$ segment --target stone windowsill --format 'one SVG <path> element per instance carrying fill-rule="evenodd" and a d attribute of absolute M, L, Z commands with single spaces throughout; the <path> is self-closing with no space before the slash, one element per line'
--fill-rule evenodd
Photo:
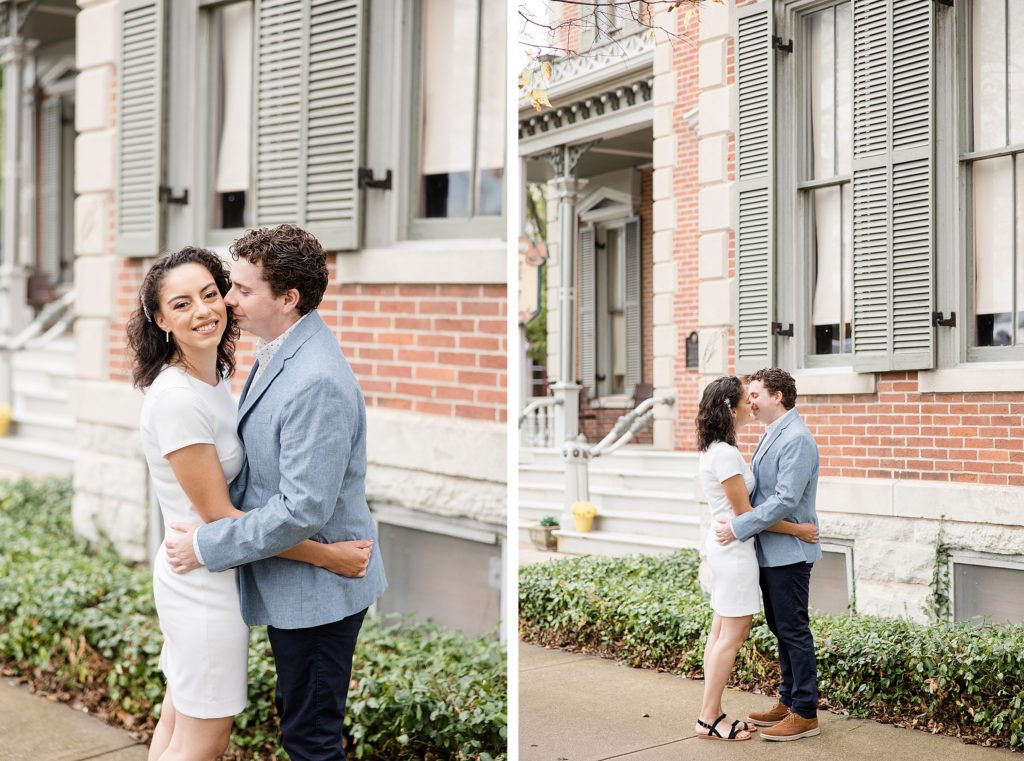
<path fill-rule="evenodd" d="M 1024 363 L 1016 362 L 965 363 L 954 367 L 918 372 L 919 391 L 923 392 L 944 393 L 985 392 L 1024 392 Z"/>
<path fill-rule="evenodd" d="M 876 373 L 857 373 L 850 367 L 830 367 L 828 368 L 804 368 L 793 373 L 799 397 L 829 395 L 873 394 L 876 390 Z"/>

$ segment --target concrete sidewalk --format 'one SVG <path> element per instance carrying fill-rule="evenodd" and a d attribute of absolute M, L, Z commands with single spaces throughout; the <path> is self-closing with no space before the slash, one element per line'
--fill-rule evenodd
<path fill-rule="evenodd" d="M 819 761 L 827 758 L 848 761 L 936 761 L 1015 761 L 1023 756 L 1005 750 L 966 745 L 955 739 L 820 711 L 821 736 L 785 743 L 769 743 L 756 737 L 740 743 L 699 740 L 692 731 L 702 699 L 703 682 L 648 670 L 633 669 L 606 659 L 521 644 L 519 650 L 519 761 L 600 761 L 606 759 L 627 759 L 631 761 L 697 761 L 771 759 L 790 761 Z M 771 706 L 771 698 L 735 690 L 727 690 L 723 706 L 736 718 L 749 711 Z"/>
<path fill-rule="evenodd" d="M 110 726 L 96 718 L 67 706 L 33 694 L 6 678 L 0 678 L 0 761 L 132 761 L 146 761 L 147 747 L 137 742 L 126 732 Z"/>

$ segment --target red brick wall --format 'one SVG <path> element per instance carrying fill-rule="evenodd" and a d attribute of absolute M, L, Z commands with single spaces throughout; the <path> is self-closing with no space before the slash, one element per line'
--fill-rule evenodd
<path fill-rule="evenodd" d="M 686 342 L 688 335 L 699 328 L 698 305 L 699 282 L 698 261 L 699 232 L 698 217 L 698 139 L 684 115 L 696 108 L 699 94 L 698 79 L 698 47 L 694 44 L 676 44 L 673 48 L 673 69 L 676 79 L 677 95 L 673 113 L 674 132 L 677 143 L 676 163 L 673 173 L 673 195 L 675 200 L 676 224 L 672 238 L 676 280 L 673 312 L 677 335 L 674 375 L 676 394 L 676 448 L 688 451 L 695 450 L 695 420 L 699 401 L 700 372 L 686 369 Z M 676 14 L 679 34 L 694 34 L 697 30 L 684 28 L 685 15 Z"/>
<path fill-rule="evenodd" d="M 336 335 L 362 387 L 367 405 L 404 409 L 420 413 L 504 422 L 507 418 L 507 384 L 506 289 L 504 285 L 346 285 L 337 283 L 335 257 L 329 257 L 331 284 L 319 309 L 320 315 Z M 110 379 L 130 382 L 131 372 L 125 344 L 126 316 L 135 309 L 145 268 L 141 259 L 123 259 L 117 277 L 117 314 L 110 326 Z M 239 393 L 253 363 L 254 338 L 244 332 L 236 354 L 238 362 L 232 388 Z"/>
<path fill-rule="evenodd" d="M 916 371 L 879 374 L 876 394 L 799 397 L 796 406 L 818 443 L 822 476 L 945 481 L 1017 486 L 1024 485 L 1024 399 L 1017 393 L 923 393 L 919 391 Z M 750 456 L 763 429 L 755 423 L 742 438 L 741 448 Z"/>

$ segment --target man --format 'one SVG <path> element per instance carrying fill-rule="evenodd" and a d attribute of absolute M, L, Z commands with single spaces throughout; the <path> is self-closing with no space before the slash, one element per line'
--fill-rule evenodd
<path fill-rule="evenodd" d="M 278 676 L 276 699 L 285 749 L 294 761 L 343 759 L 342 728 L 355 644 L 367 607 L 382 595 L 387 586 L 379 551 L 371 551 L 369 542 L 355 543 L 367 560 L 362 578 L 350 578 L 274 556 L 308 538 L 328 542 L 376 539 L 376 529 L 365 500 L 366 440 L 364 403 L 358 384 L 333 335 L 316 311 L 329 282 L 325 254 L 316 237 L 292 224 L 249 231 L 233 245 L 232 287 L 225 298 L 240 326 L 258 337 L 255 365 L 242 393 L 238 415 L 238 433 L 245 447 L 246 463 L 229 490 L 233 503 L 247 513 L 243 518 L 216 521 L 199 527 L 172 525 L 184 533 L 167 539 L 168 557 L 175 572 L 186 572 L 204 563 L 213 572 L 238 566 L 243 620 L 250 626 L 267 624 Z"/>
<path fill-rule="evenodd" d="M 813 563 L 821 557 L 820 545 L 802 542 L 794 536 L 764 531 L 780 520 L 818 523 L 815 506 L 819 464 L 817 445 L 795 407 L 797 395 L 795 382 L 790 374 L 775 367 L 756 372 L 748 378 L 753 416 L 767 426 L 751 461 L 756 483 L 751 502 L 755 509 L 726 522 L 720 520 L 715 531 L 719 542 L 726 545 L 734 539 L 746 540 L 755 535 L 765 616 L 769 627 L 778 640 L 781 680 L 779 701 L 768 711 L 750 713 L 750 721 L 767 728 L 759 733 L 766 741 L 789 741 L 820 734 L 817 718 L 816 660 L 808 613 L 809 580 Z"/>

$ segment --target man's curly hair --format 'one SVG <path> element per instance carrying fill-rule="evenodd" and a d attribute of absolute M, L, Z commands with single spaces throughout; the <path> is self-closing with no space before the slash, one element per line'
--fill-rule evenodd
<path fill-rule="evenodd" d="M 299 292 L 300 298 L 297 308 L 300 315 L 305 315 L 317 307 L 322 300 L 328 284 L 328 271 L 325 252 L 319 241 L 309 232 L 293 224 L 282 224 L 274 227 L 250 229 L 230 247 L 231 254 L 234 260 L 244 259 L 254 265 L 262 265 L 264 278 L 275 297 L 280 297 L 293 288 Z"/>
<path fill-rule="evenodd" d="M 746 382 L 748 384 L 754 381 L 759 381 L 772 396 L 777 392 L 781 392 L 783 405 L 787 411 L 794 408 L 797 398 L 797 392 L 795 380 L 788 372 L 779 368 L 764 368 L 748 376 Z"/>

